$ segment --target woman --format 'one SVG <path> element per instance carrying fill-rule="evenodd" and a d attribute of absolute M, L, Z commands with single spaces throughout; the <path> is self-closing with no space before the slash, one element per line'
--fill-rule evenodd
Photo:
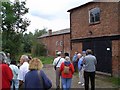
<path fill-rule="evenodd" d="M 61 76 L 62 86 L 63 90 L 69 90 L 71 87 L 72 78 L 74 71 L 74 67 L 72 63 L 71 64 L 70 59 L 67 55 L 65 58 L 66 61 L 61 64 L 60 68 Z"/>
<path fill-rule="evenodd" d="M 51 82 L 46 75 L 42 70 L 43 65 L 41 61 L 37 58 L 32 58 L 34 59 L 30 60 L 29 66 L 29 70 L 31 70 L 26 74 L 25 78 L 25 82 L 24 85 L 25 89 L 29 89 L 27 90 L 31 89 L 38 90 L 43 90 L 48 89 L 52 87 L 52 83 Z"/>
<path fill-rule="evenodd" d="M 11 83 L 13 76 L 13 75 L 12 71 L 8 65 L 7 63 L 6 65 L 6 62 L 7 58 L 5 53 L 4 52 L 0 52 L 0 81 L 1 79 L 0 84 L 0 90 L 10 90 Z"/>

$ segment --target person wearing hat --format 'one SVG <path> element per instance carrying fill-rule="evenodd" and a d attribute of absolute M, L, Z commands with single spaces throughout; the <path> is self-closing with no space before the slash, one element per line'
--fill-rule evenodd
<path fill-rule="evenodd" d="M 5 62 L 6 62 L 7 58 L 6 54 L 4 52 L 0 52 L 0 79 L 1 81 L 0 82 L 2 82 L 2 85 L 0 86 L 0 90 L 4 90 L 7 89 L 5 90 L 10 90 L 11 83 L 13 76 L 12 70 L 10 68 Z"/>
<path fill-rule="evenodd" d="M 60 89 L 60 70 L 59 69 L 61 65 L 65 60 L 66 59 L 62 58 L 62 54 L 59 50 L 56 54 L 57 54 L 57 56 L 54 60 L 53 62 L 53 66 L 56 66 L 56 71 L 55 69 L 56 75 L 56 89 Z"/>
<path fill-rule="evenodd" d="M 18 76 L 19 84 L 19 88 L 23 88 L 24 80 L 26 74 L 29 70 L 29 62 L 28 64 L 29 59 L 27 55 L 22 55 L 20 59 L 20 65 L 21 65 L 19 69 Z"/>

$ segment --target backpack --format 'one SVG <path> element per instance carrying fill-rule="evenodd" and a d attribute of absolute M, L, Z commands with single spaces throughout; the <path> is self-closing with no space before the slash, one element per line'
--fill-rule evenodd
<path fill-rule="evenodd" d="M 69 72 L 70 67 L 68 66 L 64 66 L 64 70 L 62 71 L 66 74 L 69 74 L 70 70 Z"/>

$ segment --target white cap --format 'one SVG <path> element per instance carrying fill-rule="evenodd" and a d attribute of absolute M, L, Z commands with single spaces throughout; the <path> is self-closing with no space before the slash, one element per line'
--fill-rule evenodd
<path fill-rule="evenodd" d="M 82 56 L 81 53 L 78 53 L 77 56 Z"/>
<path fill-rule="evenodd" d="M 57 55 L 60 55 L 61 54 L 60 50 L 58 53 L 57 51 Z"/>

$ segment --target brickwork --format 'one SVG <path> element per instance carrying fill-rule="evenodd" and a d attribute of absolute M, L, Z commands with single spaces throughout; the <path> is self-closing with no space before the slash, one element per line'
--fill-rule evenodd
<path fill-rule="evenodd" d="M 53 35 L 45 37 L 44 37 L 38 40 L 42 40 L 40 41 L 43 42 L 45 44 L 48 51 L 48 55 L 51 56 L 55 56 L 57 50 L 58 51 L 66 52 L 70 53 L 70 33 L 66 33 L 68 34 Z"/>
<path fill-rule="evenodd" d="M 120 43 L 120 40 L 114 40 L 116 41 L 112 41 L 112 54 L 113 52 L 112 57 L 112 67 L 113 75 L 115 76 L 119 76 L 120 74 L 120 51 L 119 47 Z"/>
<path fill-rule="evenodd" d="M 120 1 L 119 3 L 113 2 L 92 2 L 88 3 L 79 7 L 69 10 L 70 14 L 70 20 L 71 26 L 70 24 L 71 34 L 71 39 L 74 41 L 76 39 L 81 39 L 94 37 L 94 38 L 99 37 L 107 36 L 120 35 L 120 5 Z M 112 75 L 115 76 L 119 76 L 120 74 L 120 44 L 120 40 L 113 40 L 112 43 Z M 97 7 L 100 8 L 100 22 L 96 24 L 90 24 L 89 21 L 89 10 L 90 10 Z M 79 51 L 83 50 L 82 49 L 82 41 L 79 42 L 73 42 L 71 44 L 72 49 L 71 54 L 73 55 L 77 47 L 78 49 L 79 47 Z M 88 33 L 91 32 L 92 32 L 92 34 Z"/>
<path fill-rule="evenodd" d="M 102 35 L 106 36 L 116 34 L 118 34 L 118 6 L 117 8 L 118 4 L 119 3 L 115 3 L 111 2 L 113 3 L 91 3 L 79 8 L 74 10 L 71 14 L 71 26 L 72 34 L 71 32 L 72 39 L 74 38 L 93 37 L 104 36 Z M 95 25 L 90 25 L 89 22 L 89 10 L 93 8 L 96 8 L 94 7 L 99 7 L 101 11 L 100 12 L 100 23 Z M 92 31 L 92 37 L 90 34 L 89 36 L 89 31 Z"/>
<path fill-rule="evenodd" d="M 106 36 L 108 41 L 109 39 L 112 44 L 112 75 L 115 76 L 119 76 L 120 74 L 120 39 L 114 40 L 116 39 L 110 39 L 113 36 L 118 35 L 119 38 L 120 32 L 120 1 L 119 3 L 113 2 L 96 2 L 96 3 L 91 2 L 89 3 L 88 3 L 79 7 L 70 10 L 70 33 L 62 34 L 52 35 L 52 33 L 48 36 L 40 38 L 39 40 L 43 40 L 39 42 L 43 42 L 45 44 L 48 51 L 48 55 L 52 56 L 56 56 L 55 55 L 56 50 L 70 53 L 70 57 L 72 58 L 72 55 L 73 57 L 75 51 L 82 52 L 83 46 L 83 41 L 71 42 L 72 39 L 74 41 L 75 39 L 80 40 L 82 39 L 83 40 L 87 38 L 89 39 L 94 37 L 94 39 L 98 38 L 99 37 L 104 41 L 103 36 Z M 89 21 L 89 10 L 90 10 L 96 7 L 99 7 L 100 9 L 100 22 L 96 24 L 90 24 Z M 91 35 L 90 33 L 91 31 Z"/>

